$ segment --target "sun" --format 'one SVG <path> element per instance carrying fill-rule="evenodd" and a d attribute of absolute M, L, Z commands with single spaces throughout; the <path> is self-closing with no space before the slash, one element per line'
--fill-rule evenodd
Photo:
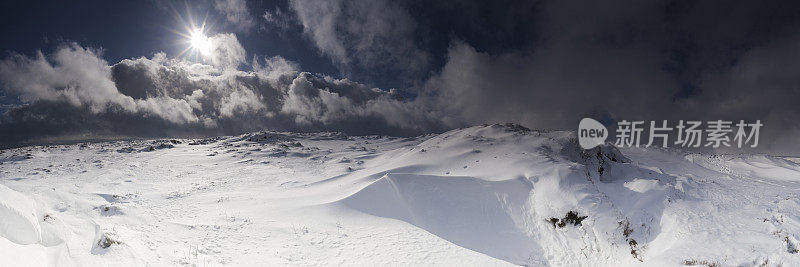
<path fill-rule="evenodd" d="M 187 9 L 186 16 L 175 10 L 176 20 L 181 23 L 182 29 L 172 29 L 171 31 L 178 35 L 180 38 L 176 40 L 179 44 L 184 45 L 183 50 L 179 53 L 179 57 L 192 58 L 196 62 L 205 62 L 214 57 L 215 50 L 214 38 L 208 36 L 214 34 L 214 26 L 207 23 L 208 14 L 205 19 L 199 20 L 195 20 L 195 16 L 189 11 L 190 8 L 187 1 Z"/>
<path fill-rule="evenodd" d="M 208 56 L 211 51 L 211 41 L 203 32 L 202 28 L 200 29 L 196 29 L 192 31 L 189 37 L 189 43 L 192 49 L 200 54 L 204 56 Z"/>

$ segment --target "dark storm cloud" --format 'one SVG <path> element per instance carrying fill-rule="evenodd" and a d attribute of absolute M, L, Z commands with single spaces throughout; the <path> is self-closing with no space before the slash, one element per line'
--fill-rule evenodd
<path fill-rule="evenodd" d="M 761 150 L 779 154 L 797 154 L 800 149 L 800 105 L 796 104 L 800 96 L 800 75 L 797 64 L 800 45 L 797 7 L 775 2 L 731 2 L 726 4 L 726 12 L 721 12 L 716 5 L 653 1 L 586 2 L 553 1 L 540 3 L 535 26 L 539 35 L 536 42 L 515 51 L 489 52 L 478 51 L 466 41 L 454 40 L 448 48 L 446 64 L 425 83 L 424 89 L 441 107 L 448 107 L 450 114 L 461 114 L 465 124 L 508 121 L 519 122 L 534 128 L 571 129 L 583 117 L 593 117 L 610 121 L 629 120 L 717 120 L 761 120 L 765 124 L 761 138 Z"/>
<path fill-rule="evenodd" d="M 443 114 L 450 114 L 447 125 L 467 125 L 479 123 L 513 121 L 537 128 L 571 129 L 583 117 L 594 117 L 611 122 L 625 119 L 656 120 L 761 120 L 766 124 L 762 137 L 762 148 L 776 153 L 800 152 L 800 107 L 797 103 L 800 78 L 797 68 L 800 30 L 800 5 L 786 1 L 745 1 L 707 2 L 621 0 L 617 1 L 464 1 L 443 5 L 406 1 L 392 2 L 391 16 L 367 16 L 374 10 L 358 1 L 344 5 L 337 2 L 320 3 L 297 1 L 292 5 L 306 34 L 322 52 L 343 63 L 354 59 L 368 61 L 363 55 L 374 56 L 374 50 L 387 49 L 389 54 L 412 50 L 436 50 L 406 37 L 409 33 L 449 37 L 444 61 L 420 87 L 418 102 L 435 107 Z M 382 35 L 402 37 L 389 41 L 403 44 L 400 50 L 381 42 L 358 42 L 373 35 L 368 26 L 356 21 L 369 20 L 372 24 L 401 25 L 405 27 L 379 29 Z M 395 11 L 399 6 L 408 12 Z M 343 35 L 354 41 L 343 41 Z"/>
<path fill-rule="evenodd" d="M 798 155 L 800 151 L 800 108 L 798 101 L 800 97 L 800 33 L 791 36 L 752 48 L 742 55 L 733 66 L 722 71 L 702 76 L 698 85 L 701 90 L 698 94 L 679 102 L 686 109 L 680 114 L 700 114 L 704 118 L 719 118 L 733 120 L 746 119 L 753 120 L 760 119 L 766 126 L 761 138 L 764 143 L 764 149 L 776 153 Z"/>
<path fill-rule="evenodd" d="M 627 115 L 658 117 L 671 103 L 672 91 L 679 85 L 664 68 L 657 36 L 648 36 L 658 25 L 660 7 L 658 3 L 642 1 L 620 1 L 614 4 L 594 2 L 580 3 L 565 1 L 539 2 L 535 13 L 518 19 L 530 21 L 529 27 L 538 29 L 535 43 L 521 44 L 517 50 L 501 49 L 497 52 L 480 52 L 466 41 L 455 39 L 447 51 L 447 59 L 442 69 L 428 80 L 424 87 L 430 93 L 437 96 L 442 103 L 450 102 L 454 112 L 462 113 L 467 123 L 513 121 L 539 128 L 570 129 L 583 116 L 606 116 L 619 117 Z"/>

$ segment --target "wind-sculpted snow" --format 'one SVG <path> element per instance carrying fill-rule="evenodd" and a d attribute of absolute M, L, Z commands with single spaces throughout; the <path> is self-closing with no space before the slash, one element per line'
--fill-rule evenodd
<path fill-rule="evenodd" d="M 343 203 L 349 207 L 377 216 L 392 218 L 407 222 L 463 247 L 518 264 L 526 264 L 528 257 L 544 253 L 536 241 L 528 236 L 524 228 L 517 226 L 528 219 L 526 204 L 532 188 L 528 180 L 524 179 L 491 182 L 470 177 L 435 176 L 406 174 L 387 174 L 364 189 L 346 199 Z"/>
<path fill-rule="evenodd" d="M 17 244 L 24 245 L 39 243 L 41 242 L 41 231 L 33 204 L 31 200 L 25 196 L 7 187 L 0 185 L 0 217 L 3 218 L 0 222 L 0 235 L 6 239 Z"/>
<path fill-rule="evenodd" d="M 798 159 L 760 155 L 709 155 L 662 148 L 616 148 L 605 145 L 589 150 L 581 150 L 572 132 L 531 130 L 515 125 L 485 125 L 414 138 L 375 136 L 349 136 L 338 133 L 259 132 L 240 136 L 181 140 L 139 140 L 28 147 L 0 150 L 0 266 L 37 265 L 214 265 L 592 265 L 613 266 L 636 265 L 798 265 L 800 244 L 800 166 Z"/>

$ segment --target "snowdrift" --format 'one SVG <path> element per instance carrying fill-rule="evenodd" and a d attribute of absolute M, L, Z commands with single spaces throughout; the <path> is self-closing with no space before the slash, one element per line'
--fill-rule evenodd
<path fill-rule="evenodd" d="M 52 265 L 69 266 L 73 264 L 70 259 L 60 233 L 55 228 L 59 226 L 54 224 L 43 215 L 35 201 L 21 193 L 0 184 L 0 261 L 5 266 L 43 266 Z"/>
<path fill-rule="evenodd" d="M 532 188 L 530 183 L 524 179 L 491 182 L 469 177 L 457 177 L 403 174 L 387 174 L 365 188 L 342 201 L 347 206 L 372 215 L 396 219 L 410 223 L 456 244 L 494 257 L 521 264 L 533 253 L 541 253 L 541 248 L 534 247 L 536 244 L 519 225 L 525 220 L 526 203 Z"/>
<path fill-rule="evenodd" d="M 32 200 L 22 194 L 0 184 L 0 218 L 4 218 L 0 222 L 0 237 L 6 238 L 7 240 L 20 245 L 36 244 L 41 242 L 41 228 L 39 224 L 39 220 Z"/>

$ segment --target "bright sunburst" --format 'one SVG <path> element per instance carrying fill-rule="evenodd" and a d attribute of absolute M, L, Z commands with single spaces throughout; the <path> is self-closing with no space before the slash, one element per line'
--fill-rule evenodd
<path fill-rule="evenodd" d="M 192 49 L 204 56 L 208 56 L 211 51 L 211 41 L 203 32 L 202 28 L 200 29 L 196 29 L 192 31 L 189 37 L 189 43 Z"/>
<path fill-rule="evenodd" d="M 176 15 L 178 19 L 183 25 L 183 30 L 174 30 L 174 32 L 182 38 L 177 41 L 187 46 L 178 55 L 192 57 L 199 62 L 204 61 L 212 57 L 213 51 L 213 39 L 207 35 L 212 31 L 204 18 L 199 24 L 193 17 L 190 12 L 187 11 L 188 15 L 182 17 L 176 10 Z"/>

